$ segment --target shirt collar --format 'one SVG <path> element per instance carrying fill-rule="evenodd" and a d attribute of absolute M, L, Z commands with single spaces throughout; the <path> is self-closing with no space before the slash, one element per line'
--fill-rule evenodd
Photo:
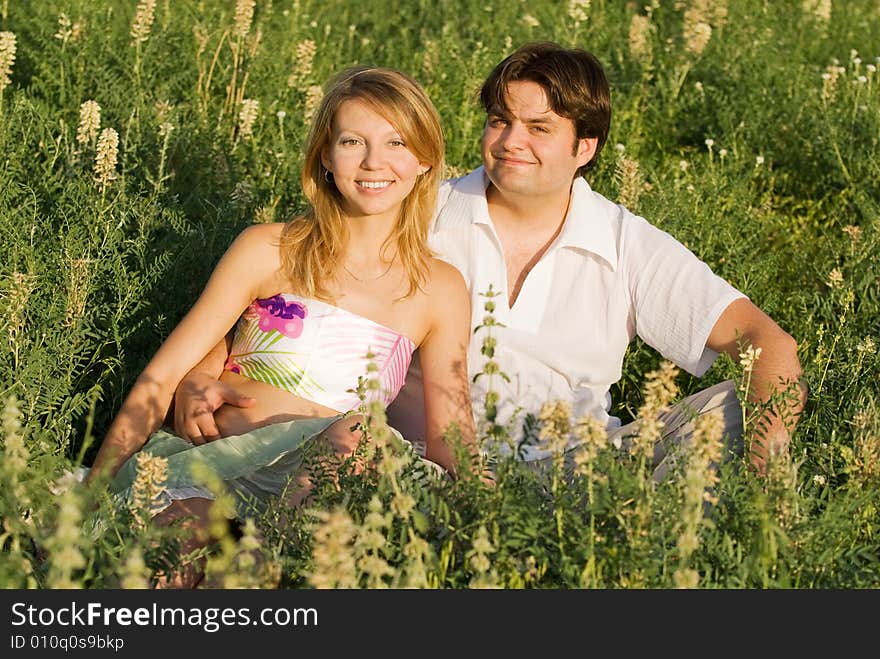
<path fill-rule="evenodd" d="M 567 216 L 561 232 L 552 248 L 571 248 L 592 253 L 603 259 L 613 270 L 617 270 L 617 247 L 613 219 L 620 211 L 619 207 L 593 191 L 585 179 L 578 177 L 573 182 L 571 199 Z M 436 220 L 435 230 L 442 230 L 465 226 L 469 224 L 491 224 L 485 192 L 489 182 L 483 167 L 481 166 L 464 176 L 450 181 L 451 191 Z"/>
<path fill-rule="evenodd" d="M 608 263 L 612 270 L 617 270 L 617 242 L 614 227 L 614 219 L 620 212 L 619 207 L 593 191 L 585 179 L 578 177 L 573 182 L 571 199 L 566 220 L 556 242 L 557 248 L 572 248 L 589 252 L 598 256 Z"/>
<path fill-rule="evenodd" d="M 468 174 L 460 178 L 447 181 L 451 186 L 451 190 L 446 202 L 441 209 L 435 225 L 436 230 L 449 229 L 477 223 L 491 225 L 485 191 L 488 185 L 488 179 L 482 165 Z"/>

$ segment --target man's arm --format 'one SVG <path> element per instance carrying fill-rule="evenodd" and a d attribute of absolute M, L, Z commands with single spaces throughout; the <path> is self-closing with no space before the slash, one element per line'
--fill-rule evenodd
<path fill-rule="evenodd" d="M 241 394 L 218 379 L 222 371 L 230 350 L 232 338 L 232 330 L 224 338 L 215 345 L 202 361 L 190 370 L 180 383 L 174 395 L 174 428 L 177 435 L 198 445 L 220 438 L 220 434 L 214 419 L 214 414 L 224 403 L 242 407 L 249 407 L 255 403 L 255 399 Z"/>
<path fill-rule="evenodd" d="M 766 472 L 766 462 L 771 450 L 775 452 L 787 450 L 790 432 L 803 409 L 807 398 L 806 384 L 801 380 L 802 370 L 798 357 L 796 341 L 760 309 L 747 299 L 743 298 L 734 301 L 727 307 L 715 324 L 707 340 L 707 347 L 717 352 L 726 352 L 739 364 L 741 347 L 761 348 L 760 356 L 754 363 L 747 400 L 759 405 L 767 402 L 775 392 L 782 393 L 792 386 L 796 386 L 797 396 L 795 400 L 785 400 L 783 410 L 776 407 L 769 409 L 759 423 L 759 434 L 762 439 L 753 443 L 750 458 L 753 466 L 762 474 Z"/>

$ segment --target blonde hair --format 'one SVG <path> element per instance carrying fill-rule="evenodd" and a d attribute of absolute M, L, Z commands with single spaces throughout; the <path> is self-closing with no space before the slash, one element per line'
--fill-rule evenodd
<path fill-rule="evenodd" d="M 408 297 L 414 295 L 426 282 L 431 251 L 427 246 L 427 232 L 434 211 L 443 170 L 445 145 L 438 113 L 422 88 L 409 76 L 393 69 L 359 66 L 344 70 L 328 83 L 327 90 L 317 110 L 309 133 L 301 178 L 302 189 L 311 206 L 304 214 L 288 222 L 281 234 L 280 245 L 283 270 L 304 295 L 330 301 L 327 284 L 337 272 L 348 237 L 347 223 L 342 211 L 342 197 L 322 164 L 321 155 L 331 142 L 334 115 L 344 102 L 355 99 L 363 102 L 389 122 L 398 131 L 413 154 L 431 169 L 418 177 L 413 189 L 403 201 L 395 227 L 382 247 L 382 254 L 393 245 L 396 249 L 409 281 Z"/>

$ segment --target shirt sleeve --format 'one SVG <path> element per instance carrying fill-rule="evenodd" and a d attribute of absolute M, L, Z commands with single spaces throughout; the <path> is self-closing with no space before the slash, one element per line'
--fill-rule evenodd
<path fill-rule="evenodd" d="M 640 217 L 625 213 L 621 234 L 621 263 L 633 306 L 636 334 L 666 358 L 696 377 L 703 376 L 719 354 L 705 346 L 708 337 L 718 319 L 732 301 L 746 296 L 722 278 L 714 274 L 708 266 L 677 240 Z"/>

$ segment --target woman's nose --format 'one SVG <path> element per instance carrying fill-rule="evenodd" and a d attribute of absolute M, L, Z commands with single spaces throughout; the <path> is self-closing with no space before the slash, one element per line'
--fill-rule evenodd
<path fill-rule="evenodd" d="M 386 159 L 384 149 L 380 146 L 368 146 L 365 151 L 362 163 L 363 168 L 371 170 L 380 169 L 384 166 Z"/>

